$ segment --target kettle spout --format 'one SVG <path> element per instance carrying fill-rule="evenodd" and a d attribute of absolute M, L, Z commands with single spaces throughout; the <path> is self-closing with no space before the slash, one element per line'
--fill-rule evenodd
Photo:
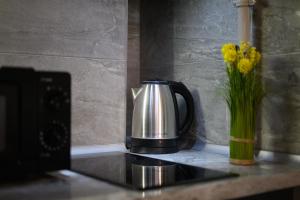
<path fill-rule="evenodd" d="M 141 90 L 141 88 L 131 88 L 132 95 L 134 102 L 135 100 L 139 94 Z"/>

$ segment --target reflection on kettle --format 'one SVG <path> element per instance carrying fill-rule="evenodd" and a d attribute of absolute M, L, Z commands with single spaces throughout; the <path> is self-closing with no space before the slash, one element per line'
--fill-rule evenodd
<path fill-rule="evenodd" d="M 172 153 L 178 151 L 177 145 L 177 141 L 180 136 L 188 131 L 193 121 L 194 115 L 194 108 L 193 97 L 185 85 L 182 82 L 155 80 L 151 80 L 149 81 L 143 81 L 141 88 L 132 89 L 132 93 L 134 105 L 132 120 L 131 147 L 131 152 L 140 153 Z M 179 125 L 179 114 L 176 96 L 177 93 L 185 99 L 187 110 L 187 114 L 182 126 Z"/>

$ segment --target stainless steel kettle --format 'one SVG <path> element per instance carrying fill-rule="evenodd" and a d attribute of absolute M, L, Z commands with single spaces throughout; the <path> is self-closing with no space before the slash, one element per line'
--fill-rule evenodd
<path fill-rule="evenodd" d="M 170 153 L 178 151 L 177 143 L 179 136 L 187 132 L 191 125 L 194 117 L 194 105 L 192 95 L 184 84 L 180 82 L 156 80 L 151 80 L 149 81 L 143 81 L 141 88 L 132 89 L 132 93 L 134 101 L 134 106 L 132 120 L 131 147 L 131 152 L 140 153 Z M 176 93 L 180 94 L 184 99 L 187 107 L 187 114 L 183 126 L 179 127 L 179 114 L 176 96 Z"/>

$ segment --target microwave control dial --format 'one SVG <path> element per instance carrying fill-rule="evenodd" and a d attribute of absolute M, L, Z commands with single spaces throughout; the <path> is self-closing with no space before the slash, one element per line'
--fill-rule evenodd
<path fill-rule="evenodd" d="M 65 145 L 67 142 L 68 136 L 68 132 L 66 126 L 62 123 L 56 121 L 52 121 L 46 128 L 45 130 L 40 133 L 40 140 L 41 144 L 46 150 L 51 151 L 58 151 L 62 149 Z"/>
<path fill-rule="evenodd" d="M 46 107 L 51 110 L 57 110 L 61 109 L 64 105 L 64 104 L 68 104 L 70 101 L 68 93 L 64 91 L 61 87 L 50 87 L 50 86 L 46 88 L 46 92 L 44 100 L 45 102 Z"/>

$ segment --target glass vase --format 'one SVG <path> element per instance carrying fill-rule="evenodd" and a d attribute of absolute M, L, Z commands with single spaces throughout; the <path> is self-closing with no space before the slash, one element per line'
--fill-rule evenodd
<path fill-rule="evenodd" d="M 255 123 L 256 115 L 255 108 L 249 104 L 247 105 L 243 104 L 243 106 L 237 106 L 235 110 L 231 110 L 230 136 L 230 163 L 238 165 L 251 165 L 255 163 L 254 156 L 255 134 Z"/>

